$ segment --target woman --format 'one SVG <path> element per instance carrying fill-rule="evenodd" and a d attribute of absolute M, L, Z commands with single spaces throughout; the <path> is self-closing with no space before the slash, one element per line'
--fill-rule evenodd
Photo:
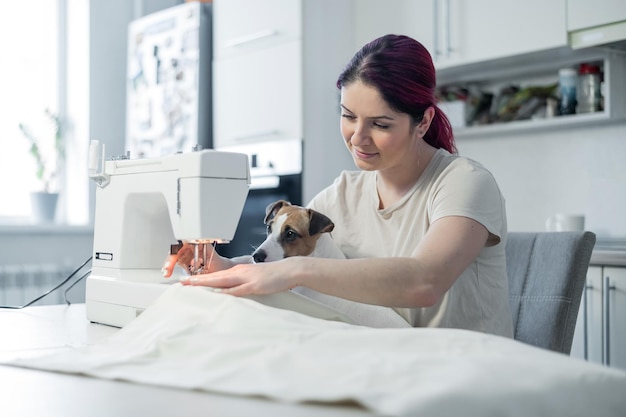
<path fill-rule="evenodd" d="M 512 337 L 512 329 L 505 261 L 506 222 L 504 201 L 492 175 L 478 163 L 456 155 L 452 131 L 448 120 L 437 106 L 435 98 L 435 71 L 429 52 L 418 42 L 405 36 L 387 35 L 368 43 L 353 57 L 336 82 L 341 94 L 341 133 L 359 171 L 342 173 L 331 186 L 319 193 L 310 203 L 311 207 L 329 216 L 336 225 L 332 235 L 349 259 L 344 260 L 295 257 L 271 263 L 257 264 L 241 263 L 243 258 L 231 260 L 215 254 L 209 268 L 213 273 L 193 276 L 183 283 L 221 288 L 224 293 L 238 295 L 275 293 L 299 286 L 354 301 L 391 307 L 413 326 L 448 327 L 469 329 Z"/>

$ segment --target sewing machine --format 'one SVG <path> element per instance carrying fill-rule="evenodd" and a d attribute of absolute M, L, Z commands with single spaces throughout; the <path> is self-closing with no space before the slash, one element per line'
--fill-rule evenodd
<path fill-rule="evenodd" d="M 139 315 L 169 286 L 178 282 L 176 277 L 164 279 L 161 270 L 171 246 L 182 240 L 191 243 L 228 243 L 233 237 L 249 190 L 250 178 L 247 154 L 206 150 L 148 159 L 120 159 L 105 161 L 104 150 L 97 141 L 92 141 L 89 151 L 89 177 L 97 183 L 92 270 L 86 282 L 86 308 L 88 320 L 121 328 Z M 276 307 L 294 310 L 320 318 L 352 322 L 347 316 L 312 300 L 287 290 L 282 293 L 248 298 Z"/>
<path fill-rule="evenodd" d="M 192 243 L 226 243 L 232 239 L 247 196 L 250 182 L 248 159 L 244 154 L 205 150 L 149 159 L 121 159 L 104 161 L 104 149 L 102 153 L 102 172 L 98 172 L 99 143 L 91 142 L 89 161 L 90 177 L 97 183 L 92 272 L 86 282 L 86 300 L 87 316 L 90 321 L 121 327 L 137 316 L 169 285 L 179 281 L 175 278 L 164 279 L 161 270 L 171 246 L 180 240 Z"/>

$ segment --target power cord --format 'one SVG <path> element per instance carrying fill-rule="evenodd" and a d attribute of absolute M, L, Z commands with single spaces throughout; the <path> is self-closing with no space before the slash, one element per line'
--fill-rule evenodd
<path fill-rule="evenodd" d="M 66 278 L 61 282 L 51 289 L 27 303 L 23 305 L 19 306 L 0 305 L 0 308 L 5 309 L 22 309 L 29 306 L 42 299 L 48 295 L 55 291 L 68 282 L 92 260 L 92 257 L 89 257 L 84 263 L 75 270 Z M 67 288 L 64 293 L 64 297 L 66 304 L 71 305 L 67 298 L 67 292 L 79 282 L 90 274 L 91 270 L 90 270 L 85 273 Z"/>
<path fill-rule="evenodd" d="M 64 299 L 67 305 L 69 305 L 71 304 L 67 297 L 69 291 L 77 284 L 85 278 L 91 273 L 91 270 L 90 270 L 85 273 L 68 287 L 68 288 L 65 289 L 64 294 Z"/>

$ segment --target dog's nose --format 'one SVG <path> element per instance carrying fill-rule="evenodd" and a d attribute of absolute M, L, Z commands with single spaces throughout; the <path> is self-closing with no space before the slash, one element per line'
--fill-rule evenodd
<path fill-rule="evenodd" d="M 267 253 L 263 250 L 261 250 L 254 252 L 253 255 L 254 262 L 257 263 L 265 262 L 265 261 L 267 257 Z"/>

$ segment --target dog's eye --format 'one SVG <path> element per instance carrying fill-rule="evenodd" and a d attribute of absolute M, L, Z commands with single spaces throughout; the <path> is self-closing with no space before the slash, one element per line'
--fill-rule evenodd
<path fill-rule="evenodd" d="M 288 230 L 285 234 L 285 239 L 287 242 L 291 242 L 297 239 L 299 235 L 292 230 Z"/>
<path fill-rule="evenodd" d="M 271 224 L 267 224 L 266 229 L 266 231 L 267 235 L 270 235 L 272 231 Z"/>

